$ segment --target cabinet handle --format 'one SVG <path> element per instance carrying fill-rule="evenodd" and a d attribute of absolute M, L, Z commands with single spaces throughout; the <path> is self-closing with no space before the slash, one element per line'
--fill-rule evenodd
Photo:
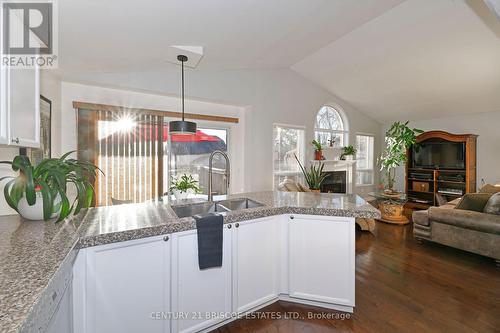
<path fill-rule="evenodd" d="M 16 139 L 11 139 L 11 142 L 18 144 L 19 144 L 20 141 L 19 138 L 14 138 Z"/>
<path fill-rule="evenodd" d="M 232 225 L 230 224 L 228 224 L 227 228 L 230 229 L 232 228 Z"/>
<path fill-rule="evenodd" d="M 290 220 L 291 218 L 293 221 L 294 217 L 295 216 L 290 216 Z"/>
<path fill-rule="evenodd" d="M 239 227 L 239 223 L 236 223 L 235 226 L 237 229 Z"/>
<path fill-rule="evenodd" d="M 169 240 L 169 236 L 164 236 L 163 239 L 165 242 Z"/>

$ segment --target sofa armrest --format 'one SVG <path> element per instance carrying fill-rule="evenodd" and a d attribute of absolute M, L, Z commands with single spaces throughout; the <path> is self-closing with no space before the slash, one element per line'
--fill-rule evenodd
<path fill-rule="evenodd" d="M 500 235 L 500 215 L 489 214 L 473 211 L 454 209 L 445 209 L 437 207 L 431 207 L 428 211 L 430 222 L 435 221 L 441 223 L 478 231 Z"/>

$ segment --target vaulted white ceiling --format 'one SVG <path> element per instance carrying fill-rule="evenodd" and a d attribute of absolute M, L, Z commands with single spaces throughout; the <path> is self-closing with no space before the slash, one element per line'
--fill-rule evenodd
<path fill-rule="evenodd" d="M 232 69 L 253 69 L 290 68 L 374 118 L 383 121 L 398 119 L 415 119 L 466 113 L 500 110 L 500 24 L 481 0 L 235 0 L 66 0 L 59 1 L 60 73 L 71 73 L 72 78 L 78 77 L 75 73 L 106 72 L 140 72 L 168 67 L 166 56 L 170 45 L 203 45 L 205 54 L 196 70 L 209 72 Z"/>
<path fill-rule="evenodd" d="M 109 71 L 118 70 L 139 70 L 165 66 L 166 54 L 170 45 L 198 45 L 204 47 L 206 55 L 199 64 L 201 69 L 265 68 L 287 67 L 396 5 L 403 0 L 369 0 L 357 1 L 335 0 L 104 0 L 59 0 L 61 57 L 60 62 L 61 68 L 71 70 L 82 69 Z"/>
<path fill-rule="evenodd" d="M 379 120 L 436 118 L 476 112 L 500 111 L 500 24 L 482 1 L 472 0 L 468 2 L 460 0 L 408 0 L 333 42 L 292 66 L 300 74 L 322 86 L 365 113 Z"/>

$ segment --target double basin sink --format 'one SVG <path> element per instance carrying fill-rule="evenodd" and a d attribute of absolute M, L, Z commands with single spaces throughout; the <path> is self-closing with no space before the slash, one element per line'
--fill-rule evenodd
<path fill-rule="evenodd" d="M 222 213 L 231 211 L 235 211 L 265 206 L 263 204 L 248 198 L 240 198 L 236 199 L 232 199 L 213 202 L 206 202 L 175 206 L 171 206 L 178 218 L 189 217 L 200 214 L 213 213 Z"/>

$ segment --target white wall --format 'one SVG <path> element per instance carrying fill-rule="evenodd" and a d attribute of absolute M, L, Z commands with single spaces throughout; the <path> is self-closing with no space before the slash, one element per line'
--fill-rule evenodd
<path fill-rule="evenodd" d="M 477 142 L 477 176 L 478 187 L 481 186 L 481 179 L 484 179 L 486 183 L 500 183 L 500 111 L 494 112 L 481 113 L 470 115 L 462 115 L 451 117 L 414 121 L 410 122 L 410 126 L 427 131 L 436 130 L 441 130 L 456 134 L 474 134 L 479 135 Z M 404 168 L 397 169 L 397 188 L 404 191 Z M 390 124 L 386 124 L 383 131 L 387 130 Z"/>
<path fill-rule="evenodd" d="M 56 77 L 50 70 L 41 70 L 41 94 L 52 101 L 52 143 L 51 147 L 53 156 L 60 156 L 60 145 L 61 139 L 60 135 L 61 131 L 59 130 L 60 126 L 61 104 L 61 83 L 58 77 Z M 19 154 L 19 148 L 12 148 L 0 147 L 0 160 L 6 160 L 10 161 Z M 10 208 L 5 201 L 3 194 L 3 190 L 5 182 L 1 182 L 0 185 L 0 215 L 6 215 L 13 214 L 16 212 Z M 15 175 L 8 165 L 0 165 L 0 177 L 8 175 Z"/>
<path fill-rule="evenodd" d="M 65 125 L 61 127 L 61 150 L 65 152 L 77 149 L 77 130 L 76 111 L 72 105 L 74 101 L 142 108 L 169 111 L 177 111 L 180 103 L 177 97 L 126 90 L 63 82 L 62 87 L 62 123 Z M 231 192 L 240 192 L 244 190 L 243 178 L 244 172 L 244 155 L 238 144 L 244 140 L 245 107 L 192 100 L 186 100 L 186 110 L 191 113 L 235 117 L 239 118 L 239 124 L 227 123 L 218 123 L 203 121 L 196 121 L 199 126 L 220 126 L 230 129 L 229 146 L 228 150 L 233 159 L 231 165 L 232 173 L 231 178 Z"/>
<path fill-rule="evenodd" d="M 239 148 L 244 152 L 245 175 L 244 191 L 272 190 L 272 129 L 273 123 L 305 126 L 308 143 L 313 139 L 313 127 L 315 115 L 322 105 L 328 104 L 341 105 L 349 119 L 350 129 L 350 143 L 354 143 L 356 132 L 375 134 L 376 142 L 376 155 L 379 155 L 381 125 L 321 88 L 308 81 L 289 69 L 209 71 L 198 69 L 186 71 L 186 93 L 188 97 L 245 106 L 245 139 Z M 163 94 L 177 95 L 179 91 L 179 74 L 177 66 L 166 70 L 132 73 L 83 73 L 68 75 L 67 79 L 88 83 L 141 91 L 157 92 Z M 193 111 L 188 103 L 187 112 Z M 312 159 L 312 148 L 308 155 Z M 67 113 L 67 106 L 62 113 Z M 66 104 L 70 101 L 65 99 Z"/>

